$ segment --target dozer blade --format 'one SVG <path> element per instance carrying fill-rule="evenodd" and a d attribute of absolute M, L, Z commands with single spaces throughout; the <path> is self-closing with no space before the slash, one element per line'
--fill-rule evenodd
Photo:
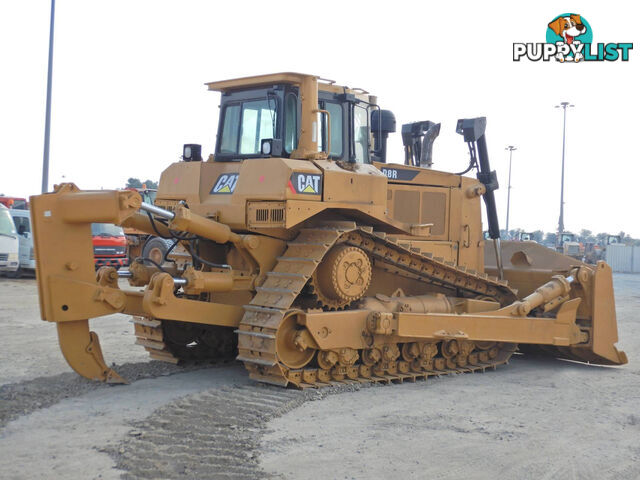
<path fill-rule="evenodd" d="M 604 365 L 621 365 L 629 362 L 624 351 L 619 351 L 614 344 L 618 341 L 618 334 L 614 295 L 613 285 L 612 270 L 610 266 L 601 260 L 595 268 L 595 273 L 593 277 L 592 302 L 592 317 L 593 327 L 591 344 L 589 349 L 584 349 L 577 347 L 572 348 L 568 358 Z"/>
<path fill-rule="evenodd" d="M 126 384 L 128 382 L 112 369 L 107 366 L 103 357 L 98 337 L 96 333 L 89 330 L 88 320 L 57 322 L 57 328 L 60 347 L 67 362 L 77 373 L 86 378 L 92 380 L 97 380 L 113 384 Z"/>
<path fill-rule="evenodd" d="M 545 354 L 560 358 L 601 365 L 623 365 L 629 362 L 625 352 L 617 349 L 615 344 L 618 340 L 618 336 L 613 285 L 612 271 L 610 266 L 601 260 L 596 266 L 594 274 L 584 290 L 585 299 L 590 306 L 591 328 L 589 343 L 570 346 L 532 345 L 520 345 L 519 349 L 524 352 Z"/>

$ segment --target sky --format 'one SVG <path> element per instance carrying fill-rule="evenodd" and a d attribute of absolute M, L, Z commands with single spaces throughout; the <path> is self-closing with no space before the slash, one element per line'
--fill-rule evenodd
<path fill-rule="evenodd" d="M 299 1 L 126 1 L 58 0 L 56 4 L 49 186 L 69 180 L 84 189 L 123 188 L 128 177 L 157 180 L 163 169 L 180 158 L 183 143 L 201 143 L 205 157 L 214 150 L 220 94 L 207 91 L 204 82 L 282 71 L 312 73 L 351 87 L 360 87 L 377 96 L 381 107 L 395 112 L 399 132 L 390 136 L 388 161 L 402 163 L 404 158 L 399 125 L 424 119 L 443 123 L 434 147 L 434 169 L 461 172 L 468 164 L 468 149 L 455 129 L 457 119 L 486 115 L 489 158 L 501 185 L 496 195 L 501 228 L 505 223 L 509 159 L 505 146 L 514 144 L 511 184 L 510 229 L 556 231 L 559 215 L 563 112 L 553 106 L 564 100 L 576 105 L 567 112 L 565 184 L 565 230 L 617 233 L 621 230 L 640 239 L 640 216 L 637 212 L 640 169 L 638 113 L 640 109 L 640 37 L 636 19 L 640 13 L 639 2 L 557 1 L 493 3 L 463 0 L 455 2 Z M 50 5 L 50 0 L 2 0 L 0 10 L 0 193 L 22 197 L 39 193 L 41 188 Z M 513 43 L 544 42 L 548 23 L 561 13 L 580 13 L 591 25 L 594 43 L 635 43 L 629 61 L 577 63 L 512 61 Z"/>

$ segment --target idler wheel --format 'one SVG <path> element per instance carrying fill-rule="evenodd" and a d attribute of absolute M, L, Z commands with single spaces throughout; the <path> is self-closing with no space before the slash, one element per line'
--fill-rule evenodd
<path fill-rule="evenodd" d="M 298 311 L 292 311 L 287 314 L 281 323 L 276 333 L 276 353 L 280 362 L 292 369 L 298 369 L 303 367 L 309 363 L 315 354 L 315 349 L 309 348 L 301 350 L 296 343 L 296 335 L 305 328 L 297 323 Z"/>
<path fill-rule="evenodd" d="M 344 245 L 338 245 L 331 250 L 322 261 L 312 276 L 312 287 L 321 305 L 330 309 L 340 309 L 361 298 L 369 287 L 371 281 L 372 269 L 371 262 L 367 254 L 361 249 L 357 247 Z"/>

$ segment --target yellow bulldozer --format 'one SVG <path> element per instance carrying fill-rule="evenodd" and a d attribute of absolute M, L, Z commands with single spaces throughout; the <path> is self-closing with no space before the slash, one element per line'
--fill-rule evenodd
<path fill-rule="evenodd" d="M 482 371 L 506 363 L 517 349 L 597 364 L 618 365 L 628 362 L 625 353 L 616 349 L 617 329 L 611 270 L 603 261 L 592 267 L 531 242 L 500 242 L 494 191 L 498 185 L 488 159 L 485 118 L 460 119 L 456 129 L 469 147 L 469 167 L 458 175 L 432 169 L 431 147 L 441 125 L 422 121 L 402 126 L 405 164 L 387 163 L 387 137 L 397 129 L 393 113 L 379 108 L 376 96 L 313 75 L 281 73 L 208 83 L 208 89 L 222 93 L 215 153 L 203 160 L 200 145 L 184 145 L 182 161 L 171 164 L 162 174 L 155 204 L 145 203 L 135 191 L 84 191 L 69 183 L 55 186 L 54 192 L 31 197 L 41 318 L 57 324 L 60 347 L 71 368 L 86 378 L 116 383 L 126 381 L 105 364 L 97 335 L 89 330 L 89 319 L 120 312 L 133 315 L 137 341 L 155 358 L 170 361 L 238 358 L 254 380 L 283 386 L 318 387 L 337 382 L 398 382 L 454 372 Z M 127 272 L 105 267 L 94 273 L 90 225 L 96 222 L 115 223 L 172 241 L 164 262 L 139 257 Z M 490 239 L 484 239 L 481 217 L 481 197 L 486 206 Z M 125 276 L 133 288 L 118 285 Z M 476 169 L 476 178 L 464 175 Z"/>

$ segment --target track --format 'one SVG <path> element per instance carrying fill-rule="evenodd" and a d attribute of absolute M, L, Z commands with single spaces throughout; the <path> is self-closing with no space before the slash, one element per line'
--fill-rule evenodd
<path fill-rule="evenodd" d="M 339 244 L 357 247 L 365 251 L 373 261 L 376 268 L 444 289 L 456 295 L 491 297 L 504 305 L 516 300 L 516 294 L 505 282 L 488 276 L 414 250 L 391 237 L 374 231 L 369 227 L 359 227 L 353 222 L 332 222 L 318 226 L 301 230 L 295 240 L 290 242 L 263 284 L 255 288 L 257 292 L 249 305 L 245 305 L 245 314 L 235 335 L 232 329 L 138 317 L 134 317 L 136 343 L 144 347 L 153 359 L 174 363 L 181 361 L 232 361 L 235 357 L 237 340 L 238 354 L 237 359 L 244 363 L 252 379 L 282 386 L 292 384 L 300 388 L 325 386 L 335 382 L 382 383 L 409 381 L 445 374 L 481 371 L 506 363 L 515 349 L 514 345 L 490 345 L 480 349 L 477 345 L 468 345 L 465 354 L 457 358 L 445 354 L 446 345 L 441 341 L 437 346 L 437 353 L 421 366 L 411 365 L 410 358 L 399 359 L 403 344 L 390 347 L 399 353 L 377 366 L 360 362 L 333 368 L 321 368 L 317 363 L 313 368 L 293 369 L 287 367 L 279 360 L 276 336 L 289 314 L 302 306 L 295 303 L 304 296 L 303 290 L 329 250 Z"/>
<path fill-rule="evenodd" d="M 133 317 L 136 339 L 136 344 L 143 346 L 147 351 L 152 359 L 176 364 L 181 361 L 200 361 L 231 362 L 235 360 L 237 345 L 237 339 L 232 328 L 228 328 L 208 325 L 200 325 L 183 322 L 165 321 L 141 317 Z"/>
<path fill-rule="evenodd" d="M 515 292 L 504 282 L 444 261 L 412 250 L 367 228 L 358 228 L 353 222 L 334 222 L 318 227 L 303 229 L 279 259 L 250 304 L 245 306 L 245 313 L 238 331 L 239 360 L 243 361 L 252 378 L 259 381 L 284 386 L 291 384 L 301 388 L 326 386 L 334 382 L 393 382 L 412 381 L 442 374 L 481 371 L 506 363 L 517 346 L 509 344 L 500 344 L 484 346 L 471 345 L 460 360 L 446 354 L 446 346 L 441 342 L 438 346 L 439 355 L 434 356 L 420 368 L 411 367 L 406 360 L 397 361 L 399 354 L 373 366 L 361 362 L 329 368 L 313 368 L 291 369 L 279 360 L 277 332 L 287 320 L 297 298 L 328 251 L 339 242 L 362 248 L 385 270 L 470 296 L 483 296 L 495 298 L 503 305 L 516 299 Z M 403 348 L 401 344 L 394 347 L 398 352 Z"/>

